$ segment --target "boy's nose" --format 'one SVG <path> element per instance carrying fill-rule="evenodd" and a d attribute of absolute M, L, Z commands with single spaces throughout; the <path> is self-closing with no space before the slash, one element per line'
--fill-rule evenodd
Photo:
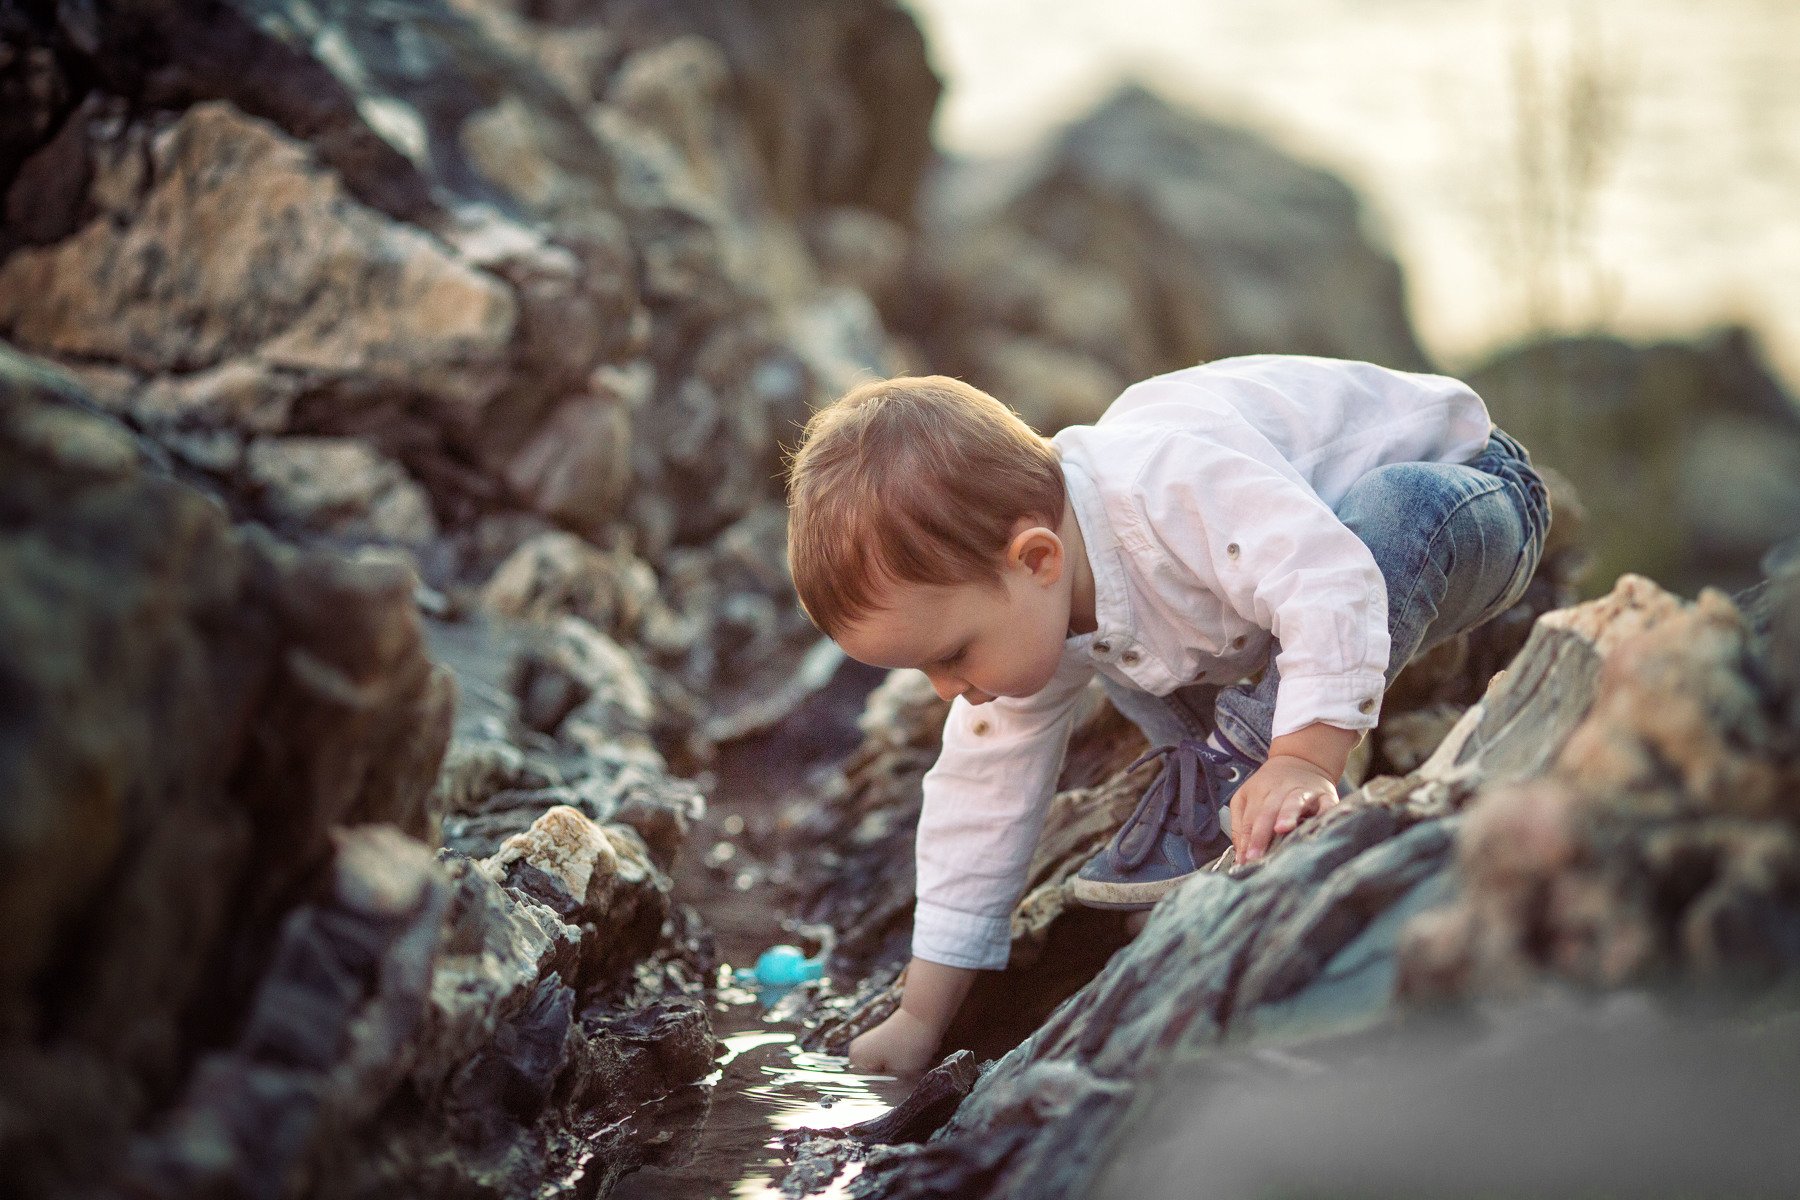
<path fill-rule="evenodd" d="M 967 685 L 961 681 L 935 672 L 928 672 L 928 677 L 938 697 L 945 701 L 951 701 L 968 690 Z"/>

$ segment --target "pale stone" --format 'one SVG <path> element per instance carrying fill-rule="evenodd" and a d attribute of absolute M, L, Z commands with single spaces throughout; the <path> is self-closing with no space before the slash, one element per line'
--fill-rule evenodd
<path fill-rule="evenodd" d="M 365 443 L 354 439 L 313 438 L 257 439 L 246 451 L 246 475 L 263 490 L 264 502 L 281 517 L 349 536 L 367 536 L 402 544 L 422 544 L 436 535 L 436 524 L 424 491 L 396 464 L 383 458 Z"/>
<path fill-rule="evenodd" d="M 477 411 L 495 395 L 504 379 L 514 320 L 513 297 L 501 282 L 462 263 L 437 239 L 356 203 L 307 146 L 223 102 L 197 104 L 154 139 L 150 152 L 151 178 L 139 204 L 124 214 L 98 219 L 62 243 L 21 249 L 0 265 L 0 322 L 20 345 L 40 353 L 116 363 L 147 375 L 196 371 L 247 356 L 259 369 L 369 378 L 424 392 L 467 412 Z"/>

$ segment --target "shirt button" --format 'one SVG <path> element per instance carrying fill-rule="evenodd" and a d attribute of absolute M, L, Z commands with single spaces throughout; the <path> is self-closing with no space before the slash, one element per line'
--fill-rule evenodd
<path fill-rule="evenodd" d="M 1367 714 L 1373 711 L 1375 706 L 1375 701 L 1372 699 L 1364 699 L 1358 705 L 1358 710 L 1362 713 Z"/>
<path fill-rule="evenodd" d="M 1239 635 L 1232 640 L 1231 645 L 1233 649 L 1241 649 L 1245 646 L 1247 639 L 1245 635 Z"/>
<path fill-rule="evenodd" d="M 972 725 L 972 732 L 978 736 L 987 734 L 991 728 L 990 722 L 985 719 L 977 719 Z"/>
<path fill-rule="evenodd" d="M 1096 652 L 1103 655 L 1110 653 L 1112 647 L 1110 641 L 1103 639 L 1094 643 L 1093 647 Z"/>
<path fill-rule="evenodd" d="M 1228 556 L 1234 559 L 1240 556 L 1240 547 L 1238 543 L 1233 542 L 1228 544 L 1227 549 Z"/>
<path fill-rule="evenodd" d="M 1133 649 L 1125 651 L 1121 657 L 1122 662 L 1127 665 L 1134 665 L 1140 660 L 1141 656 L 1138 650 Z"/>

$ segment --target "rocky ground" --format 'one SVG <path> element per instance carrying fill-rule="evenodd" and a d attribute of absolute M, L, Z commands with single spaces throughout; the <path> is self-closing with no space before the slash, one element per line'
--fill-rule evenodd
<path fill-rule="evenodd" d="M 829 1052 L 890 1009 L 909 928 L 911 825 L 943 706 L 904 673 L 875 686 L 805 622 L 782 567 L 781 449 L 811 409 L 866 372 L 949 369 L 1000 393 L 1046 430 L 1090 417 L 1130 379 L 1217 355 L 1279 349 L 1430 367 L 1406 319 L 1400 273 L 1343 183 L 1259 140 L 1126 88 L 1032 155 L 1006 165 L 943 162 L 927 136 L 939 88 L 913 20 L 893 2 L 64 0 L 0 6 L 0 910 L 0 1190 L 11 1196 L 604 1195 L 629 1173 L 691 1154 L 715 1090 L 721 930 L 776 929 L 787 915 L 833 931 L 829 977 L 794 991 L 766 1017 Z M 1158 1123 L 1169 1111 L 1237 1111 L 1221 1079 L 1274 1106 L 1317 1075 L 1347 1087 L 1423 1087 L 1393 1063 L 1433 1036 L 1448 1086 L 1477 1091 L 1488 1041 L 1555 1058 L 1559 1037 L 1652 1047 L 1724 1063 L 1784 1062 L 1785 1032 L 1743 1034 L 1744 1005 L 1771 1029 L 1792 1009 L 1800 888 L 1793 801 L 1800 778 L 1800 598 L 1790 556 L 1758 557 L 1800 526 L 1789 478 L 1795 411 L 1741 334 L 1690 347 L 1581 343 L 1520 348 L 1477 375 L 1500 417 L 1561 468 L 1551 551 L 1517 609 L 1408 670 L 1357 770 L 1369 786 L 1248 874 L 1205 878 L 1161 906 L 1143 932 L 1066 902 L 1065 882 L 1135 800 L 1140 737 L 1097 697 L 1081 725 L 1016 924 L 1012 967 L 983 981 L 944 1049 L 961 1052 L 877 1126 L 786 1142 L 792 1196 L 821 1192 L 853 1160 L 861 1195 L 1139 1195 L 1193 1170 Z M 1677 513 L 1667 583 L 1702 571 L 1758 589 L 1688 601 L 1610 569 L 1651 512 Z M 1220 1192 L 1308 1188 L 1395 1132 L 1371 1127 L 1357 1147 L 1281 1177 L 1241 1139 Z M 1705 1007 L 1719 1028 L 1602 1019 L 1588 1001 L 1627 990 Z M 1508 1043 L 1551 979 L 1577 997 Z M 1416 1033 L 1423 1013 L 1478 1014 L 1484 1032 Z M 1546 417 L 1543 362 L 1580 401 Z M 1430 1185 L 1374 1173 L 1365 1191 Z"/>

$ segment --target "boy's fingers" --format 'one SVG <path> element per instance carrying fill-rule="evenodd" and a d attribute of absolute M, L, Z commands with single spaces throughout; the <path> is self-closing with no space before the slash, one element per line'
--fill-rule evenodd
<path fill-rule="evenodd" d="M 1304 819 L 1316 811 L 1317 801 L 1316 796 L 1309 789 L 1291 792 L 1281 806 L 1279 815 L 1274 825 L 1274 833 L 1285 834 L 1292 831 Z"/>
<path fill-rule="evenodd" d="M 1249 834 L 1247 855 L 1245 861 L 1255 861 L 1261 857 L 1267 849 L 1272 839 L 1275 823 L 1279 813 L 1279 806 L 1270 802 L 1262 806 L 1255 818 L 1254 825 Z"/>
<path fill-rule="evenodd" d="M 1250 823 L 1246 816 L 1250 788 L 1248 783 L 1234 794 L 1229 805 L 1230 817 L 1230 826 L 1229 833 L 1236 855 L 1236 860 L 1242 862 L 1248 845 L 1247 836 L 1250 831 Z"/>
<path fill-rule="evenodd" d="M 1328 802 L 1324 793 L 1314 787 L 1305 787 L 1290 792 L 1280 805 L 1278 814 L 1272 823 L 1269 836 L 1251 848 L 1254 856 L 1266 850 L 1273 835 L 1284 835 L 1293 831 L 1303 821 L 1324 811 L 1335 798 Z"/>

